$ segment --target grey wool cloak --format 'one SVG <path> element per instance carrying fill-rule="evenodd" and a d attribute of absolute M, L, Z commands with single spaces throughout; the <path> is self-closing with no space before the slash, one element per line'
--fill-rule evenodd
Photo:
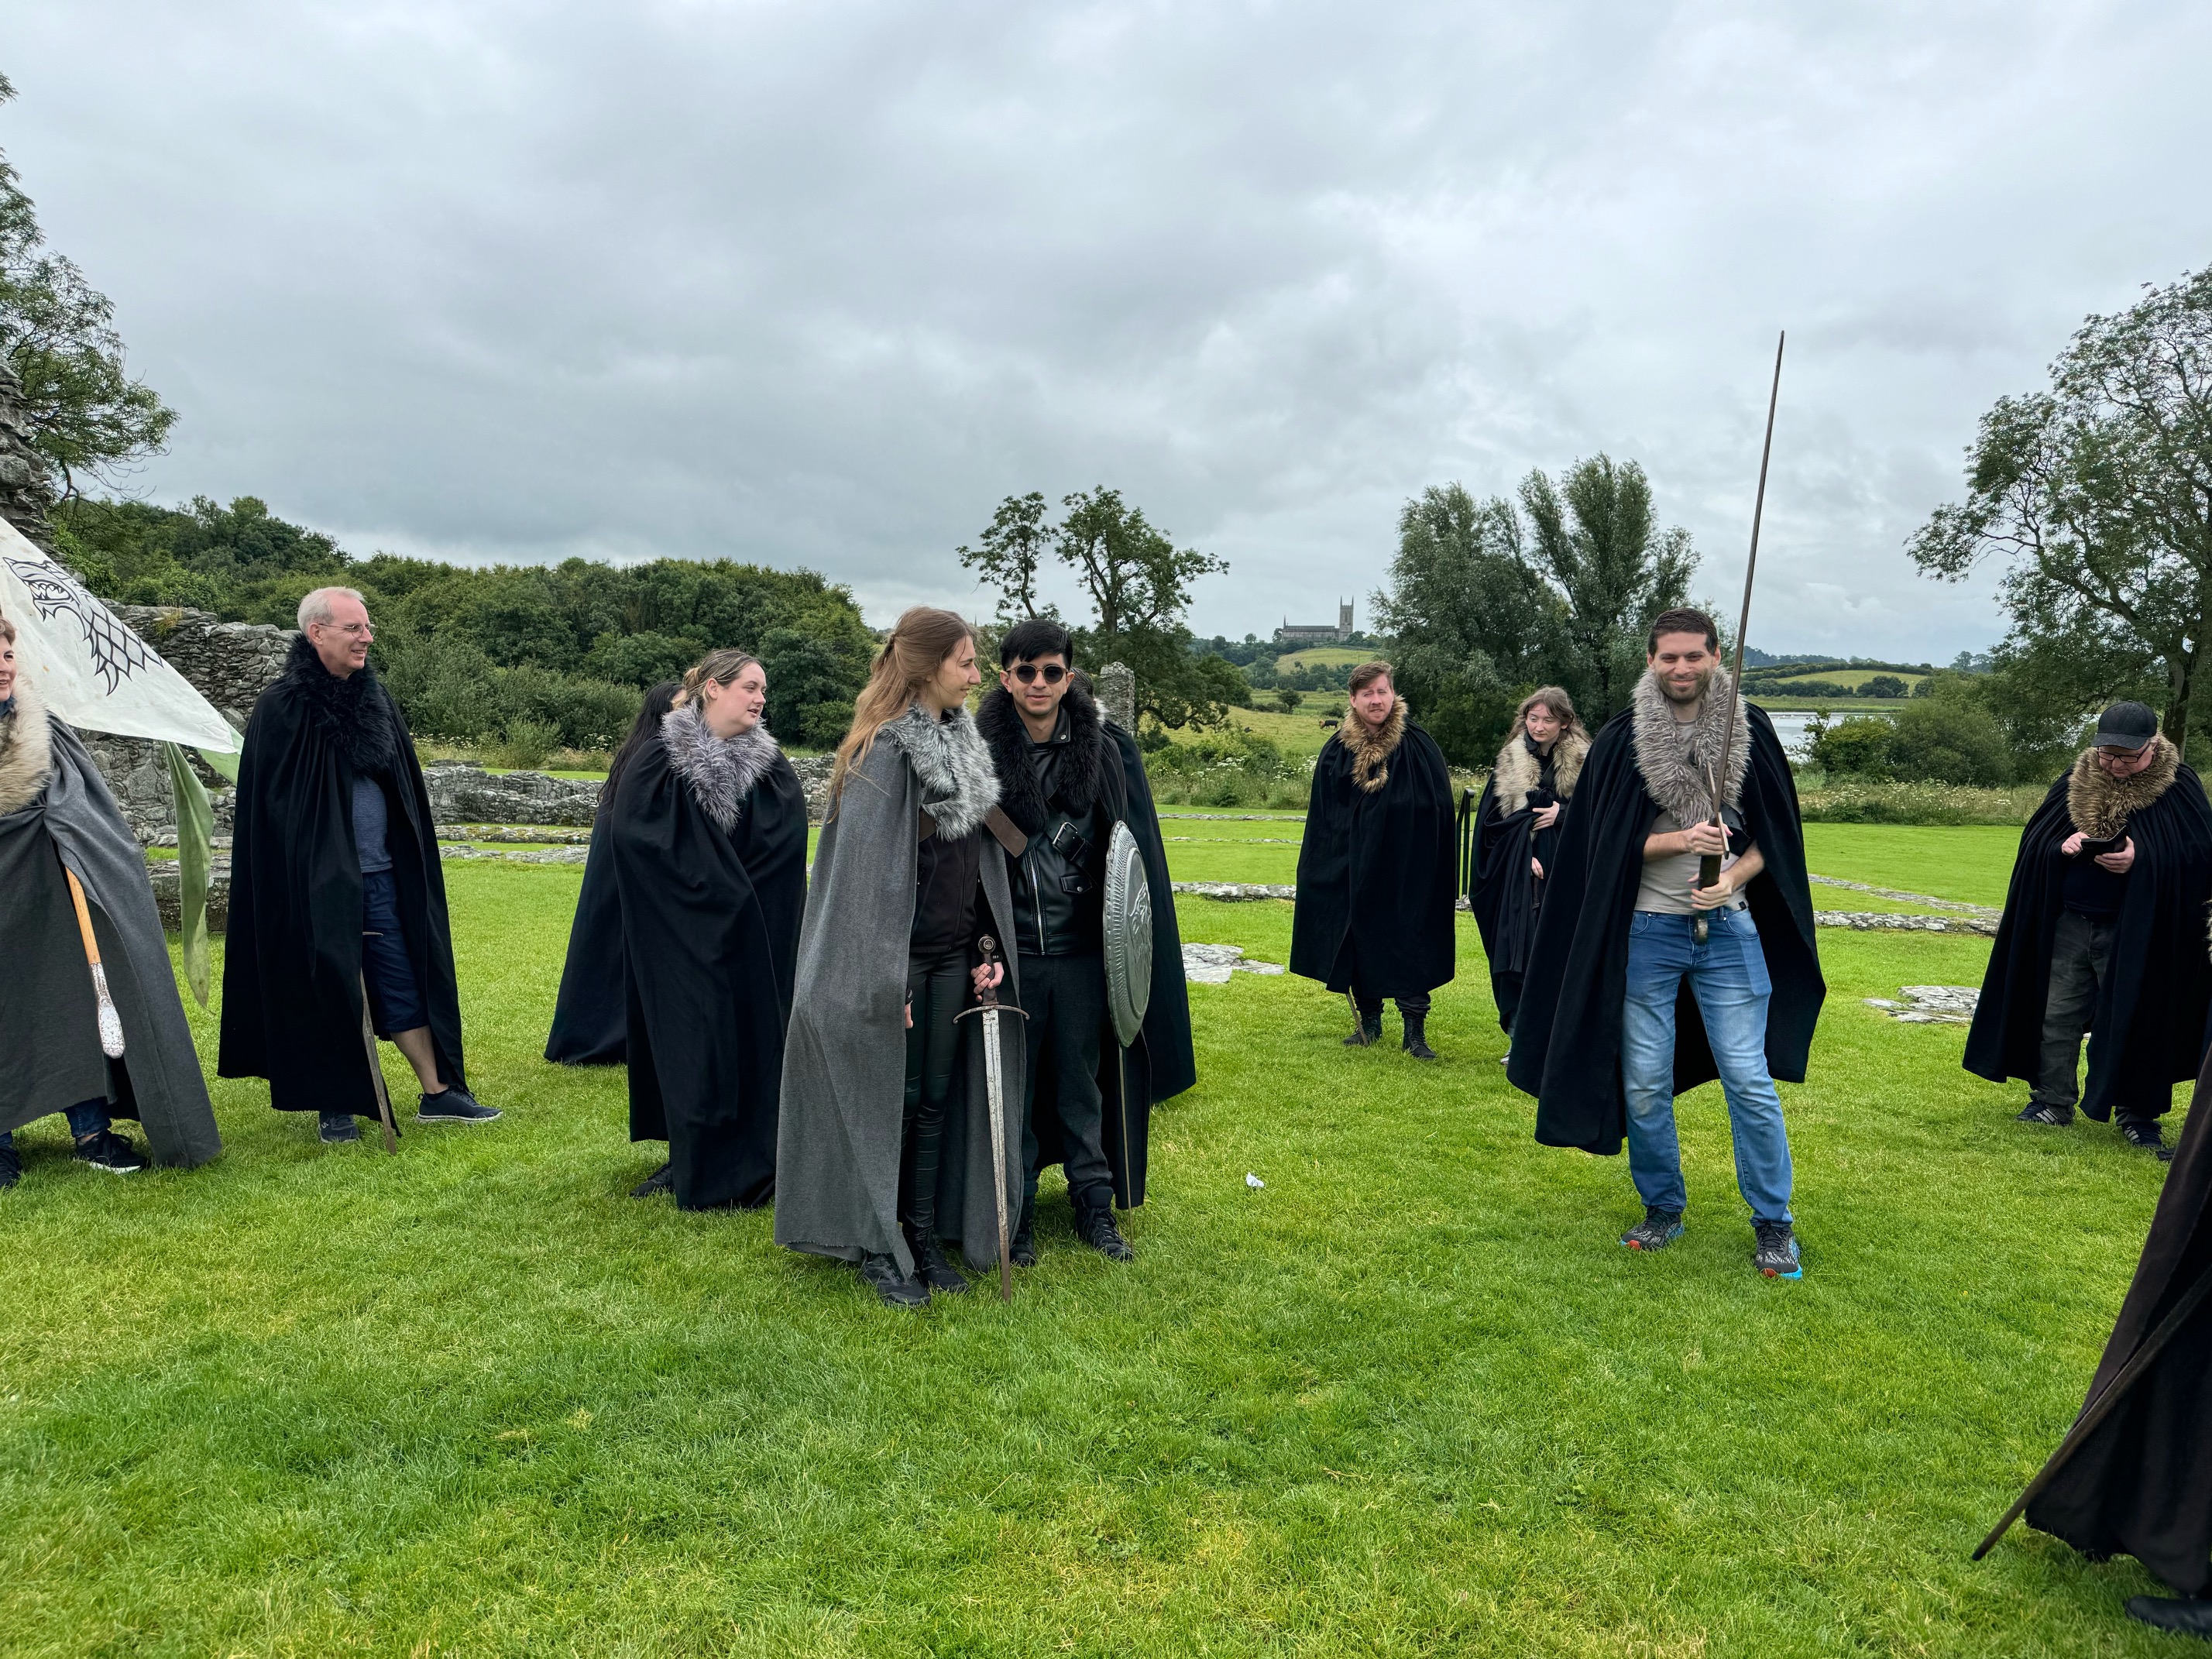
<path fill-rule="evenodd" d="M 905 1073 L 905 996 L 922 814 L 927 810 L 939 836 L 977 833 L 999 791 L 988 750 L 964 710 L 939 723 L 917 706 L 881 728 L 866 758 L 848 772 L 820 836 L 802 927 L 781 1085 L 775 1185 L 775 1239 L 788 1248 L 853 1261 L 867 1254 L 890 1255 L 909 1274 L 914 1263 L 897 1218 Z M 981 1017 L 961 1019 L 961 1052 L 942 1145 L 937 1212 L 939 1234 L 975 1264 L 996 1260 L 997 1224 Z M 1019 1015 L 1000 1017 L 1000 1048 L 1007 1115 L 1006 1158 L 995 1173 L 1016 1217 L 1024 1194 L 1018 1116 L 1024 1097 L 1025 1045 Z M 1006 939 L 1013 915 L 1004 859 L 978 860 L 994 938 Z M 1000 1002 L 1018 1005 L 1018 955 L 1006 953 Z"/>
<path fill-rule="evenodd" d="M 138 843 L 73 729 L 49 713 L 26 675 L 17 677 L 14 715 L 0 720 L 0 958 L 12 966 L 9 988 L 0 1003 L 0 1129 L 10 1129 L 87 1100 L 105 1098 L 112 1116 L 138 1118 L 155 1163 L 191 1167 L 216 1157 L 222 1146 Z M 99 1048 L 96 1003 L 64 869 L 75 872 L 84 892 L 107 982 L 124 1028 L 125 1055 L 111 1062 Z"/>

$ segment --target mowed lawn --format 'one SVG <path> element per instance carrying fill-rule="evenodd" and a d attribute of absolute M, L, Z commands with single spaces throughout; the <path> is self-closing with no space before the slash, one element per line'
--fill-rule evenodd
<path fill-rule="evenodd" d="M 625 1195 L 659 1154 L 629 1144 L 620 1073 L 557 1070 L 538 1059 L 580 874 L 574 867 L 450 866 L 475 1082 L 507 1121 L 329 1152 L 249 1084 L 218 1087 L 227 1155 L 205 1170 L 118 1181 L 70 1164 L 58 1120 L 28 1132 L 25 1182 L 0 1201 L 14 1310 L 0 1341 L 0 1641 L 9 1654 L 1644 1655 L 2139 1654 L 2172 1650 L 2118 1611 L 2150 1582 L 2131 1562 L 2095 1566 L 2024 1530 L 1978 1566 L 1966 1554 L 2070 1422 L 2142 1243 L 2161 1171 L 2107 1130 L 2033 1131 L 2009 1121 L 2022 1098 L 1960 1071 L 1960 1027 L 1897 1025 L 1861 1001 L 1911 983 L 1977 981 L 1984 939 L 1824 933 L 1831 995 L 1808 1085 L 1787 1087 L 1808 1276 L 1796 1285 L 1755 1278 L 1716 1088 L 1685 1100 L 1691 1231 L 1663 1256 L 1629 1256 L 1613 1240 L 1636 1212 L 1623 1162 L 1535 1146 L 1528 1100 L 1509 1089 L 1473 924 L 1431 1029 L 1442 1063 L 1343 1048 L 1343 1002 L 1287 975 L 1192 988 L 1204 1082 L 1154 1120 L 1152 1201 L 1129 1222 L 1139 1260 L 1118 1267 L 1075 1247 L 1060 1189 L 1048 1188 L 1040 1267 L 1008 1308 L 982 1292 L 914 1317 L 881 1310 L 846 1269 L 775 1249 L 767 1214 L 687 1215 Z M 2001 895 L 2008 836 L 1818 827 L 1814 869 L 1947 896 Z M 1184 935 L 1285 959 L 1289 905 L 1182 901 Z M 1287 880 L 1296 846 L 1250 844 L 1291 821 L 1166 824 L 1246 845 L 1171 847 L 1179 872 L 1231 859 Z"/>

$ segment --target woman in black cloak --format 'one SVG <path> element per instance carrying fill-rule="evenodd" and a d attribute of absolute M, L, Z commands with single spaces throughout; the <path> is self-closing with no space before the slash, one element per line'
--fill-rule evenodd
<path fill-rule="evenodd" d="M 1501 1030 L 1511 1031 L 1541 901 L 1543 883 L 1563 832 L 1562 822 L 1591 742 L 1565 690 L 1546 685 L 1523 700 L 1476 809 L 1469 901 L 1484 942 Z"/>
<path fill-rule="evenodd" d="M 633 1195 L 672 1190 L 680 1209 L 763 1206 L 773 1197 L 782 1055 L 805 897 L 807 811 L 797 776 L 763 724 L 765 673 L 752 656 L 726 648 L 689 671 L 656 734 L 623 766 L 605 827 L 614 874 L 627 975 L 625 1035 L 633 1140 L 667 1139 L 671 1157 Z"/>
<path fill-rule="evenodd" d="M 614 756 L 601 791 L 545 1056 L 550 1062 L 574 1065 L 620 1064 L 624 1060 L 628 1006 L 619 897 L 606 829 L 617 786 L 623 770 L 642 746 L 659 738 L 662 718 L 669 712 L 680 684 L 672 679 L 652 686 L 627 738 Z"/>

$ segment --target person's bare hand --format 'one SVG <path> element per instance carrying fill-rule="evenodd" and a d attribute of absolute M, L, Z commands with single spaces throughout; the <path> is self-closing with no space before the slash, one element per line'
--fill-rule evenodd
<path fill-rule="evenodd" d="M 1540 831 L 1551 830 L 1556 823 L 1562 810 L 1560 804 L 1553 803 L 1536 811 L 1533 820 L 1534 829 Z"/>
<path fill-rule="evenodd" d="M 994 963 L 987 967 L 978 966 L 971 970 L 971 976 L 977 996 L 1003 982 L 1005 971 L 1003 963 Z"/>
<path fill-rule="evenodd" d="M 1727 833 L 1722 827 L 1708 821 L 1702 821 L 1686 827 L 1683 832 L 1686 842 L 1686 851 L 1703 856 L 1727 853 Z"/>
<path fill-rule="evenodd" d="M 1732 902 L 1735 895 L 1735 883 L 1729 874 L 1725 873 L 1711 887 L 1692 886 L 1691 896 L 1693 908 L 1701 912 L 1723 907 Z"/>
<path fill-rule="evenodd" d="M 2111 852 L 2098 855 L 2095 860 L 2100 866 L 2116 874 L 2126 874 L 2135 860 L 2136 852 L 2131 837 L 2123 842 L 2119 848 Z"/>
<path fill-rule="evenodd" d="M 1544 878 L 1544 871 L 1540 860 L 1532 857 L 1530 860 L 1530 866 L 1533 877 L 1540 880 Z"/>
<path fill-rule="evenodd" d="M 914 1024 L 912 1015 L 911 1001 L 910 997 L 905 1003 L 903 1008 L 905 1028 L 910 1030 Z"/>
<path fill-rule="evenodd" d="M 2081 831 L 2076 830 L 2063 842 L 2061 850 L 2063 854 L 2069 857 L 2078 855 L 2086 838 Z"/>

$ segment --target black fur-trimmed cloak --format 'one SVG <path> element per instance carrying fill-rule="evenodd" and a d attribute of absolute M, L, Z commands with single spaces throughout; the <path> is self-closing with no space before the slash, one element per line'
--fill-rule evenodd
<path fill-rule="evenodd" d="M 2212 889 L 2212 816 L 2201 781 L 2161 735 L 2152 764 L 2134 778 L 2114 781 L 2096 767 L 2092 749 L 2055 783 L 2023 831 L 2004 910 L 1966 1046 L 1965 1069 L 1993 1081 L 2039 1080 L 2042 1030 L 2055 938 L 2069 860 L 2060 848 L 2076 828 L 2097 840 L 2124 833 L 2136 846 L 2112 943 L 2112 969 L 2094 1011 L 2081 1109 L 2093 1119 L 2106 1121 L 2117 1109 L 2150 1117 L 2169 1110 L 2172 1085 L 2197 1075 L 2212 985 L 2203 941 L 2204 903 Z"/>
<path fill-rule="evenodd" d="M 284 675 L 260 697 L 246 728 L 236 793 L 231 903 L 226 949 L 219 1075 L 267 1078 L 276 1109 L 345 1111 L 374 1117 L 378 1109 L 362 1031 L 362 885 L 351 806 L 355 778 L 374 778 L 386 798 L 390 852 L 403 929 L 423 996 L 441 1070 L 449 1085 L 465 1086 L 461 1024 L 448 915 L 430 805 L 404 719 L 370 667 L 342 679 L 327 672 L 305 636 L 295 639 Z"/>
<path fill-rule="evenodd" d="M 1290 970 L 1341 992 L 1352 986 L 1368 996 L 1424 995 L 1455 975 L 1457 861 L 1451 786 L 1447 763 L 1433 739 L 1412 720 L 1402 696 L 1379 731 L 1370 732 L 1351 708 L 1316 760 L 1297 872 Z"/>
<path fill-rule="evenodd" d="M 1483 942 L 1501 1029 L 1510 1031 L 1517 1009 L 1544 888 L 1529 866 L 1533 859 L 1549 872 L 1565 831 L 1565 810 L 1546 831 L 1534 828 L 1535 813 L 1542 807 L 1572 800 L 1590 744 L 1577 730 L 1563 730 L 1547 755 L 1538 755 L 1517 731 L 1503 748 L 1474 811 L 1468 899 Z"/>
<path fill-rule="evenodd" d="M 1638 722 L 1649 735 L 1671 716 L 1648 673 L 1630 707 L 1608 722 L 1591 744 L 1547 886 L 1508 1058 L 1509 1081 L 1537 1098 L 1536 1139 L 1605 1155 L 1618 1153 L 1625 1139 L 1626 1106 L 1620 1063 L 1628 940 L 1644 869 L 1643 848 L 1663 806 L 1686 821 L 1711 814 L 1710 793 L 1669 741 L 1652 741 L 1650 775 L 1639 761 Z M 1747 841 L 1762 849 L 1765 871 L 1743 890 L 1772 981 L 1765 1048 L 1771 1077 L 1802 1083 L 1826 986 L 1819 965 L 1797 799 L 1787 758 L 1765 711 L 1741 701 L 1725 795 L 1741 817 Z M 1677 1004 L 1674 1088 L 1678 1095 L 1718 1076 L 1686 976 Z M 1720 702 L 1725 696 L 1725 671 L 1717 671 L 1708 693 L 1698 741 L 1717 761 Z"/>
<path fill-rule="evenodd" d="M 1139 1039 L 1121 1053 L 1109 1023 L 1102 1036 L 1099 1083 L 1103 1102 L 1106 1148 L 1117 1205 L 1126 1209 L 1144 1201 L 1151 1107 L 1193 1086 L 1197 1078 L 1177 917 L 1157 814 L 1135 738 L 1105 717 L 1079 678 L 1062 701 L 1070 721 L 1070 753 L 1059 786 L 1062 805 L 1072 818 L 1090 813 L 1098 844 L 1103 846 L 1115 822 L 1127 824 L 1140 852 L 1152 901 L 1152 986 Z M 1000 805 L 1026 836 L 1042 831 L 1051 812 L 1027 753 L 1028 737 L 1012 697 L 1001 687 L 985 696 L 975 715 L 976 726 L 989 746 L 1000 783 Z M 1052 1078 L 1036 1079 L 1031 1107 L 1042 1164 L 1064 1162 L 1065 1146 Z"/>

